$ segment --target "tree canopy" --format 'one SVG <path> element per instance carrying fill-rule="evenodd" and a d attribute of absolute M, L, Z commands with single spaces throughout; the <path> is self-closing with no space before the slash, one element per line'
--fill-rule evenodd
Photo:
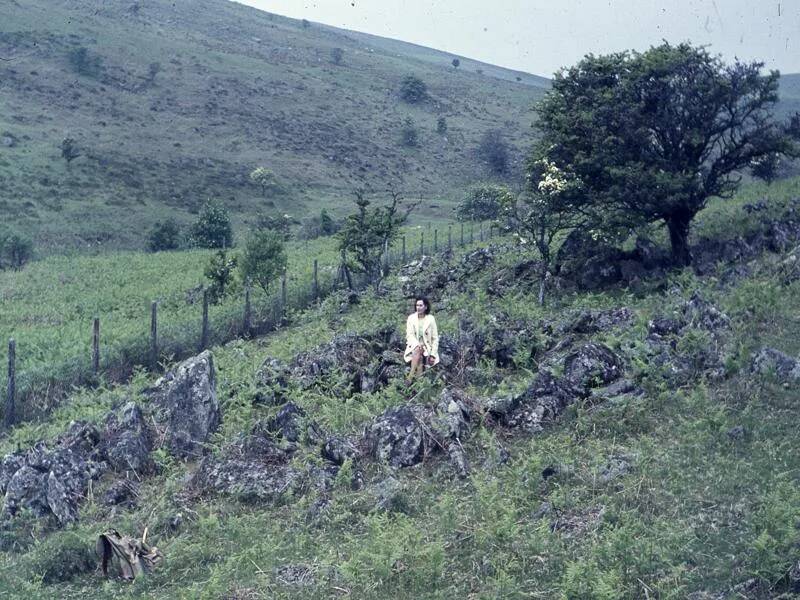
<path fill-rule="evenodd" d="M 604 227 L 622 229 L 642 223 L 664 222 L 669 230 L 673 259 L 677 265 L 687 265 L 690 259 L 688 237 L 691 221 L 712 196 L 730 197 L 739 185 L 742 171 L 759 166 L 770 157 L 797 153 L 788 129 L 773 120 L 771 110 L 778 99 L 778 71 L 762 74 L 763 62 L 725 64 L 719 57 L 686 43 L 674 46 L 666 42 L 642 53 L 630 51 L 602 56 L 589 55 L 574 66 L 556 74 L 552 87 L 538 107 L 541 138 L 529 165 L 546 156 L 557 168 L 573 173 L 580 183 L 580 196 L 567 199 L 579 210 L 594 216 Z"/>

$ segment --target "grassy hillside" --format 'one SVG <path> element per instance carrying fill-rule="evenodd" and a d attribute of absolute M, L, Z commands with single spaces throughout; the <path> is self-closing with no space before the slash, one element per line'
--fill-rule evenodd
<path fill-rule="evenodd" d="M 488 129 L 501 130 L 512 148 L 509 178 L 519 176 L 519 160 L 529 141 L 533 103 L 543 92 L 543 80 L 494 67 L 478 74 L 467 59 L 463 68 L 453 69 L 448 55 L 405 44 L 280 17 L 223 0 L 78 3 L 65 0 L 17 0 L 4 4 L 0 37 L 0 73 L 0 208 L 5 222 L 33 234 L 42 253 L 76 249 L 141 248 L 143 235 L 153 222 L 172 214 L 185 224 L 208 197 L 222 198 L 241 225 L 259 212 L 286 212 L 299 217 L 325 206 L 337 209 L 351 202 L 353 188 L 364 186 L 380 192 L 392 186 L 411 198 L 424 198 L 417 218 L 449 216 L 452 205 L 470 182 L 493 176 L 473 151 Z M 400 81 L 412 73 L 428 84 L 427 100 L 412 105 L 399 98 Z M 274 171 L 279 183 L 265 194 L 248 180 L 249 171 L 263 164 Z M 411 118 L 419 133 L 419 146 L 412 149 L 399 144 L 404 119 Z M 59 147 L 66 137 L 74 139 L 79 156 L 67 164 Z M 341 63 L 333 64 L 332 48 L 342 48 Z M 445 117 L 447 132 L 437 134 L 437 119 Z"/>
<path fill-rule="evenodd" d="M 5 597 L 119 598 L 554 598 L 577 599 L 664 598 L 792 598 L 800 537 L 800 460 L 796 382 L 782 384 L 775 373 L 754 374 L 751 357 L 765 345 L 796 356 L 800 353 L 800 279 L 786 276 L 780 255 L 766 254 L 747 265 L 723 264 L 714 276 L 698 277 L 688 271 L 673 273 L 659 286 L 556 296 L 550 306 L 540 309 L 524 279 L 507 276 L 531 257 L 514 248 L 497 247 L 490 263 L 438 292 L 436 316 L 444 335 L 484 336 L 490 349 L 509 342 L 515 350 L 501 361 L 488 350 L 465 368 L 420 381 L 409 394 L 399 379 L 374 392 L 349 393 L 341 388 L 337 369 L 323 376 L 313 388 L 290 385 L 282 401 L 292 400 L 327 434 L 356 437 L 388 407 L 435 404 L 443 390 L 460 390 L 480 406 L 462 443 L 471 471 L 462 479 L 435 445 L 413 468 L 395 468 L 371 459 L 336 467 L 321 458 L 318 446 L 304 438 L 292 445 L 275 433 L 276 443 L 292 449 L 290 467 L 331 472 L 328 486 L 309 484 L 264 501 L 206 491 L 198 496 L 188 475 L 199 467 L 156 450 L 159 473 L 138 479 L 132 505 L 108 507 L 101 498 L 114 479 L 110 474 L 97 482 L 82 505 L 79 524 L 51 533 L 46 520 L 20 518 L 2 532 L 0 593 Z M 385 296 L 366 295 L 345 310 L 335 297 L 301 316 L 285 331 L 252 341 L 238 341 L 214 349 L 224 421 L 211 443 L 212 460 L 221 460 L 246 432 L 254 436 L 280 408 L 257 400 L 259 366 L 271 358 L 287 361 L 340 333 L 355 332 L 367 337 L 384 328 L 400 331 L 408 308 L 398 280 L 391 279 Z M 522 390 L 544 370 L 563 376 L 565 355 L 589 342 L 604 345 L 623 358 L 623 371 L 634 391 L 601 391 L 575 402 L 541 431 L 508 424 L 489 409 L 494 402 Z M 129 386 L 78 393 L 45 424 L 20 426 L 0 441 L 2 454 L 60 434 L 74 418 L 101 423 L 110 407 L 133 400 L 147 407 L 152 380 L 140 373 Z M 99 579 L 91 553 L 96 534 L 110 526 L 139 537 L 147 526 L 149 540 L 163 551 L 167 559 L 156 572 L 131 584 Z M 764 187 L 722 209 L 716 206 L 702 216 L 703 234 L 741 235 L 760 225 L 740 205 L 773 194 Z M 681 317 L 697 293 L 715 308 L 654 343 L 652 320 Z M 521 328 L 528 333 L 499 339 L 503 327 Z M 628 315 L 597 328 L 598 315 Z M 499 280 L 508 282 L 502 293 L 490 292 Z M 670 356 L 664 363 L 652 350 L 655 346 Z"/>

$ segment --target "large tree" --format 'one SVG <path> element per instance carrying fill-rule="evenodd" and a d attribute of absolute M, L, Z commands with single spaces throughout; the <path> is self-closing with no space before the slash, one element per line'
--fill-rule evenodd
<path fill-rule="evenodd" d="M 689 225 L 711 196 L 730 197 L 738 187 L 742 172 L 777 155 L 797 155 L 787 129 L 773 120 L 771 110 L 778 99 L 778 71 L 762 74 L 763 62 L 725 64 L 719 57 L 685 43 L 675 46 L 666 43 L 643 52 L 625 52 L 602 56 L 589 55 L 574 66 L 556 74 L 551 89 L 539 106 L 537 126 L 542 135 L 541 145 L 555 166 L 573 173 L 580 182 L 583 195 L 580 209 L 601 218 L 606 227 L 621 229 L 643 223 L 662 222 L 668 227 L 674 263 L 685 266 L 690 260 L 688 241 Z"/>

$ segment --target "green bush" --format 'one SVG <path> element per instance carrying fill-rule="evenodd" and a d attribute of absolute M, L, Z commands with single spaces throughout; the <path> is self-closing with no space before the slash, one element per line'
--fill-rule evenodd
<path fill-rule="evenodd" d="M 233 244 L 233 228 L 227 210 L 220 202 L 211 200 L 203 205 L 198 220 L 192 227 L 191 237 L 193 245 L 208 248 L 230 248 Z"/>
<path fill-rule="evenodd" d="M 408 75 L 401 80 L 400 91 L 400 95 L 403 100 L 412 104 L 418 103 L 427 98 L 427 86 L 420 78 L 413 75 Z"/>
<path fill-rule="evenodd" d="M 11 268 L 15 270 L 20 270 L 33 258 L 33 244 L 32 240 L 23 234 L 10 231 L 4 234 L 0 231 L 0 269 L 7 268 Z"/>
<path fill-rule="evenodd" d="M 287 256 L 282 239 L 279 233 L 269 230 L 254 231 L 247 240 L 241 266 L 241 275 L 244 280 L 248 280 L 256 284 L 268 294 L 271 284 L 285 271 L 287 264 Z"/>
<path fill-rule="evenodd" d="M 472 186 L 468 189 L 464 198 L 459 204 L 456 209 L 458 221 L 480 220 L 493 220 L 499 217 L 504 206 L 513 201 L 513 195 L 506 186 L 488 183 L 480 183 Z"/>
<path fill-rule="evenodd" d="M 26 557 L 25 563 L 27 574 L 31 579 L 40 577 L 43 582 L 48 584 L 68 581 L 80 575 L 92 572 L 96 568 L 97 562 L 93 541 L 85 539 L 74 531 L 61 531 L 53 534 L 39 544 Z"/>
<path fill-rule="evenodd" d="M 157 222 L 151 230 L 148 236 L 148 250 L 154 252 L 179 249 L 180 245 L 180 228 L 177 222 L 174 218 L 169 218 L 163 222 Z"/>
<path fill-rule="evenodd" d="M 97 79 L 103 74 L 102 60 L 100 56 L 89 51 L 86 47 L 81 46 L 76 48 L 71 49 L 68 54 L 68 61 L 75 72 L 81 75 Z"/>
<path fill-rule="evenodd" d="M 217 304 L 227 295 L 233 291 L 235 280 L 234 273 L 238 263 L 238 257 L 234 256 L 228 256 L 225 249 L 221 249 L 214 253 L 204 269 L 204 275 L 211 283 L 209 290 L 209 299 L 212 304 Z"/>
<path fill-rule="evenodd" d="M 417 129 L 413 121 L 409 116 L 404 121 L 401 130 L 401 138 L 400 140 L 402 145 L 408 147 L 415 147 L 419 145 L 419 137 Z"/>

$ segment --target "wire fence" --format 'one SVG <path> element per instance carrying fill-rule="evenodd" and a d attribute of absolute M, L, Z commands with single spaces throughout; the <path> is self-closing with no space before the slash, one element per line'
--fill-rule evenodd
<path fill-rule="evenodd" d="M 360 292 L 376 281 L 364 274 L 348 272 L 340 266 L 336 269 L 320 269 L 317 259 L 309 279 L 292 279 L 284 273 L 277 289 L 271 296 L 253 301 L 250 288 L 246 286 L 237 302 L 221 307 L 210 307 L 207 290 L 203 292 L 203 301 L 196 318 L 165 322 L 159 319 L 157 300 L 151 303 L 149 314 L 143 316 L 143 325 L 149 320 L 149 334 L 130 335 L 107 345 L 103 345 L 103 323 L 98 316 L 91 321 L 91 351 L 65 358 L 59 364 L 16 370 L 20 347 L 13 338 L 8 341 L 7 385 L 1 423 L 8 429 L 17 423 L 39 419 L 46 415 L 77 387 L 127 381 L 138 368 L 158 372 L 166 364 L 189 357 L 206 348 L 241 338 L 263 335 L 287 323 L 289 316 L 322 300 L 338 290 L 350 288 Z M 395 267 L 428 255 L 434 255 L 459 249 L 469 250 L 498 236 L 498 229 L 481 223 L 452 223 L 444 230 L 429 227 L 420 229 L 418 238 L 415 234 L 405 234 L 384 250 L 382 275 L 386 275 Z"/>

